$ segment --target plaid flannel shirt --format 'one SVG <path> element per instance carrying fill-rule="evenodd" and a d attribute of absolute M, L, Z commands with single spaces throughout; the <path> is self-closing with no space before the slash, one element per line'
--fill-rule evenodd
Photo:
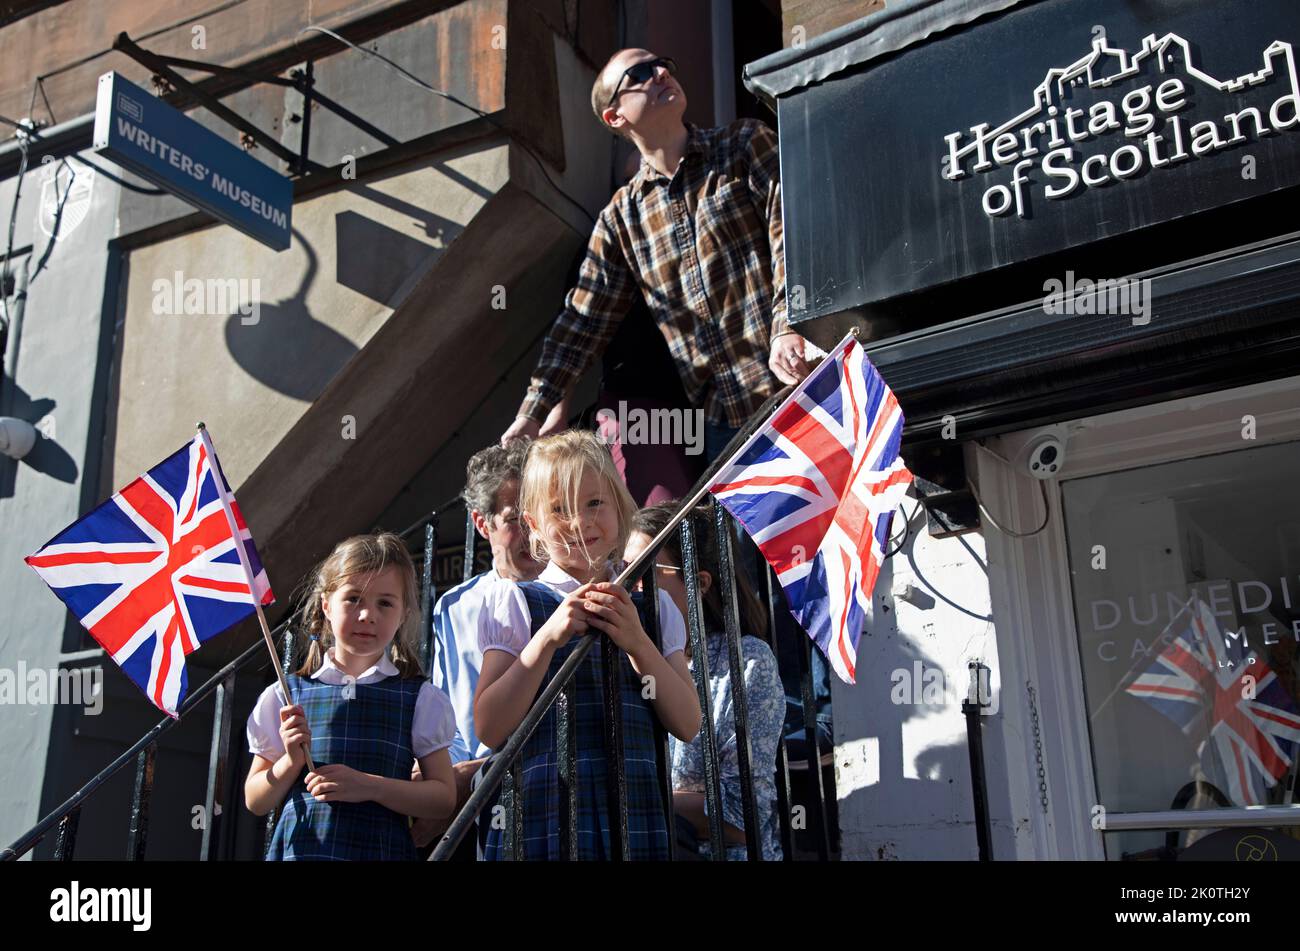
<path fill-rule="evenodd" d="M 685 154 L 671 180 L 643 161 L 636 175 L 616 193 L 597 219 L 577 281 L 548 335 L 519 414 L 540 421 L 608 344 L 639 290 L 664 335 L 691 404 L 704 409 L 707 420 L 739 428 L 779 386 L 767 365 L 772 336 L 788 330 L 777 136 L 759 120 L 741 119 L 722 127 L 703 129 L 689 123 Z"/>

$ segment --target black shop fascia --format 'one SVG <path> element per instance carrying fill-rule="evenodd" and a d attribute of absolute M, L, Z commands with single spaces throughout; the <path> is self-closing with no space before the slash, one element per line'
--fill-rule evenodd
<path fill-rule="evenodd" d="M 908 463 L 938 484 L 963 485 L 958 441 L 942 438 L 945 425 L 963 440 L 1295 374 L 1300 324 L 1293 319 L 1300 292 L 1300 5 L 1291 0 L 1215 3 L 1155 0 L 893 0 L 878 13 L 745 67 L 745 84 L 778 112 L 789 294 L 793 325 L 824 348 L 833 345 L 851 325 L 861 328 L 870 356 L 905 406 Z M 976 520 L 972 507 L 953 504 L 953 528 Z"/>

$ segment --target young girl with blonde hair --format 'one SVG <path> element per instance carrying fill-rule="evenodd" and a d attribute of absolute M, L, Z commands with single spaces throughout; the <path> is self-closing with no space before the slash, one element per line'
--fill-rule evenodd
<path fill-rule="evenodd" d="M 656 763 L 653 718 L 685 742 L 698 734 L 702 712 L 682 651 L 687 637 L 684 617 L 666 594 L 658 598 L 662 650 L 657 649 L 645 629 L 639 599 L 612 581 L 636 510 L 605 446 L 594 433 L 573 430 L 539 440 L 529 448 L 521 481 L 520 506 L 537 556 L 550 562 L 536 581 L 500 586 L 480 619 L 479 640 L 484 659 L 473 710 L 480 739 L 498 750 L 520 723 L 540 691 L 580 642 L 575 636 L 607 636 L 617 647 L 628 801 L 628 852 L 633 859 L 667 859 L 670 848 Z M 574 680 L 578 805 L 577 853 L 569 858 L 589 860 L 612 859 L 606 776 L 610 751 L 605 748 L 602 651 L 593 648 L 579 668 Z M 554 704 L 524 748 L 522 759 L 523 854 L 526 859 L 560 859 L 556 718 Z M 493 822 L 484 857 L 502 858 L 502 833 Z"/>
<path fill-rule="evenodd" d="M 253 760 L 245 785 L 246 806 L 260 816 L 283 804 L 267 856 L 268 860 L 416 860 L 417 853 L 409 831 L 407 816 L 443 818 L 454 809 L 455 789 L 448 751 L 456 728 L 450 702 L 422 674 L 417 653 L 420 619 L 415 569 L 404 542 L 396 535 L 385 533 L 347 538 L 313 572 L 296 631 L 308 640 L 305 661 L 288 679 L 292 698 L 284 698 L 274 682 L 264 690 L 248 720 L 247 733 Z M 302 776 L 308 749 L 316 770 Z M 421 781 L 411 781 L 414 763 L 419 762 Z"/>

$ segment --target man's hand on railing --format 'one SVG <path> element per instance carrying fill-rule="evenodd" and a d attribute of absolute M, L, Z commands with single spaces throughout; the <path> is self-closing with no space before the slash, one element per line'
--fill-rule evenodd
<path fill-rule="evenodd" d="M 793 332 L 785 332 L 772 339 L 769 367 L 781 382 L 790 385 L 797 385 L 813 368 L 807 363 L 805 356 L 805 339 L 798 334 Z"/>
<path fill-rule="evenodd" d="M 512 424 L 503 434 L 500 441 L 502 446 L 506 446 L 512 440 L 523 437 L 530 438 L 537 438 L 540 432 L 540 425 L 536 420 L 523 416 L 517 416 Z"/>

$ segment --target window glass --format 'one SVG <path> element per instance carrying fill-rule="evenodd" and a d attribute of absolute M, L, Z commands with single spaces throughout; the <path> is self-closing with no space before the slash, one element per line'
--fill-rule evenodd
<path fill-rule="evenodd" d="M 1296 799 L 1296 756 L 1300 733 L 1297 649 L 1300 627 L 1300 443 L 1287 443 L 1067 481 L 1062 486 L 1074 605 L 1099 802 L 1108 813 L 1293 803 Z M 1117 832 L 1105 836 L 1108 858 L 1119 858 L 1165 845 L 1165 832 Z M 1180 832 L 1176 845 L 1185 848 L 1208 832 Z"/>

